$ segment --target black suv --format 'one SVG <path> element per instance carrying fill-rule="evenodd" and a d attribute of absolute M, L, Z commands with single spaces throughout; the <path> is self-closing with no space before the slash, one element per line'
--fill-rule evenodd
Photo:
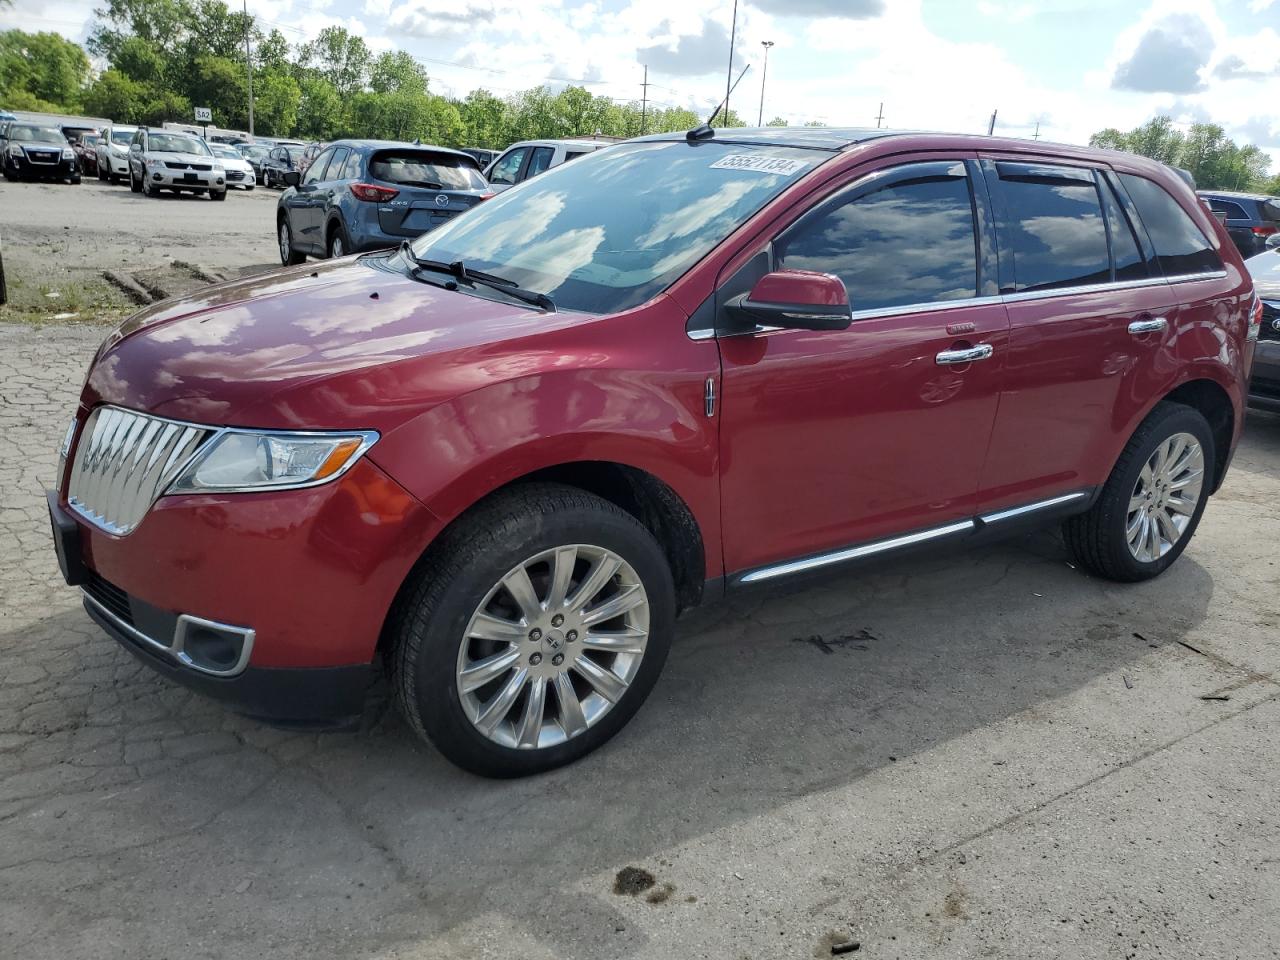
<path fill-rule="evenodd" d="M 1198 195 L 1206 202 L 1211 210 L 1223 220 L 1228 232 L 1243 257 L 1248 258 L 1262 252 L 1268 237 L 1280 230 L 1280 198 L 1265 195 L 1216 191 L 1199 191 Z"/>
<path fill-rule="evenodd" d="M 81 178 L 77 156 L 62 131 L 52 126 L 30 123 L 8 122 L 3 155 L 0 160 L 5 178 L 12 181 L 22 179 L 64 179 L 73 184 L 80 184 Z"/>

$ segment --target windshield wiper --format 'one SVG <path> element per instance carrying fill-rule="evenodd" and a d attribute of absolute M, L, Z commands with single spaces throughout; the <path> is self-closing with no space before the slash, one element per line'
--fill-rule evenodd
<path fill-rule="evenodd" d="M 457 283 L 478 284 L 500 291 L 516 299 L 552 312 L 556 312 L 556 307 L 553 300 L 547 294 L 525 289 L 513 281 L 503 277 L 479 271 L 469 270 L 461 260 L 450 263 L 420 258 L 413 251 L 410 241 L 406 240 L 401 242 L 400 251 L 406 259 L 417 267 L 449 274 Z"/>

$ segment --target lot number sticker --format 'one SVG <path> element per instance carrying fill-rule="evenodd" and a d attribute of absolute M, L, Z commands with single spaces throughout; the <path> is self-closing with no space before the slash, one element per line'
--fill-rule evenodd
<path fill-rule="evenodd" d="M 710 165 L 710 169 L 722 169 L 743 170 L 776 175 L 789 176 L 808 167 L 811 162 L 804 160 L 772 157 L 761 155 L 728 155 Z"/>

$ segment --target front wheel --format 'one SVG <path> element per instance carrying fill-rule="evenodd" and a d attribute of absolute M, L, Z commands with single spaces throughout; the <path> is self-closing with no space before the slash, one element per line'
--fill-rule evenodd
<path fill-rule="evenodd" d="M 1064 526 L 1064 536 L 1069 549 L 1083 566 L 1103 577 L 1122 582 L 1137 582 L 1155 577 L 1169 567 L 1185 549 L 1197 527 L 1206 506 L 1216 461 L 1214 436 L 1205 417 L 1193 408 L 1169 402 L 1158 405 L 1132 436 L 1093 506 L 1087 513 L 1069 519 Z"/>
<path fill-rule="evenodd" d="M 452 527 L 416 571 L 397 604 L 392 625 L 394 683 L 401 708 L 411 726 L 458 766 L 484 776 L 513 777 L 545 771 L 579 759 L 616 735 L 642 704 L 661 672 L 674 630 L 675 602 L 672 575 L 662 549 L 644 525 L 612 503 L 578 489 L 554 484 L 528 484 L 497 495 Z"/>
<path fill-rule="evenodd" d="M 219 201 L 226 201 L 228 190 L 225 189 L 219 192 L 213 192 L 211 191 L 209 195 L 212 200 Z"/>
<path fill-rule="evenodd" d="M 306 258 L 304 254 L 298 252 L 293 249 L 291 230 L 287 216 L 282 216 L 279 221 L 278 228 L 278 241 L 279 251 L 282 263 L 287 266 L 302 264 Z"/>

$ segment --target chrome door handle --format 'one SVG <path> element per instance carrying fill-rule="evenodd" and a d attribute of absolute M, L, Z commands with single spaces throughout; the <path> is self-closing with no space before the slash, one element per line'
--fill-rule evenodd
<path fill-rule="evenodd" d="M 994 354 L 994 348 L 988 344 L 979 344 L 969 348 L 943 351 L 938 353 L 935 358 L 936 364 L 943 365 L 961 364 L 988 359 Z"/>
<path fill-rule="evenodd" d="M 1164 329 L 1167 325 L 1167 320 L 1163 317 L 1155 317 L 1150 319 L 1133 321 L 1128 326 L 1128 331 L 1130 334 L 1137 335 L 1159 331 Z"/>

